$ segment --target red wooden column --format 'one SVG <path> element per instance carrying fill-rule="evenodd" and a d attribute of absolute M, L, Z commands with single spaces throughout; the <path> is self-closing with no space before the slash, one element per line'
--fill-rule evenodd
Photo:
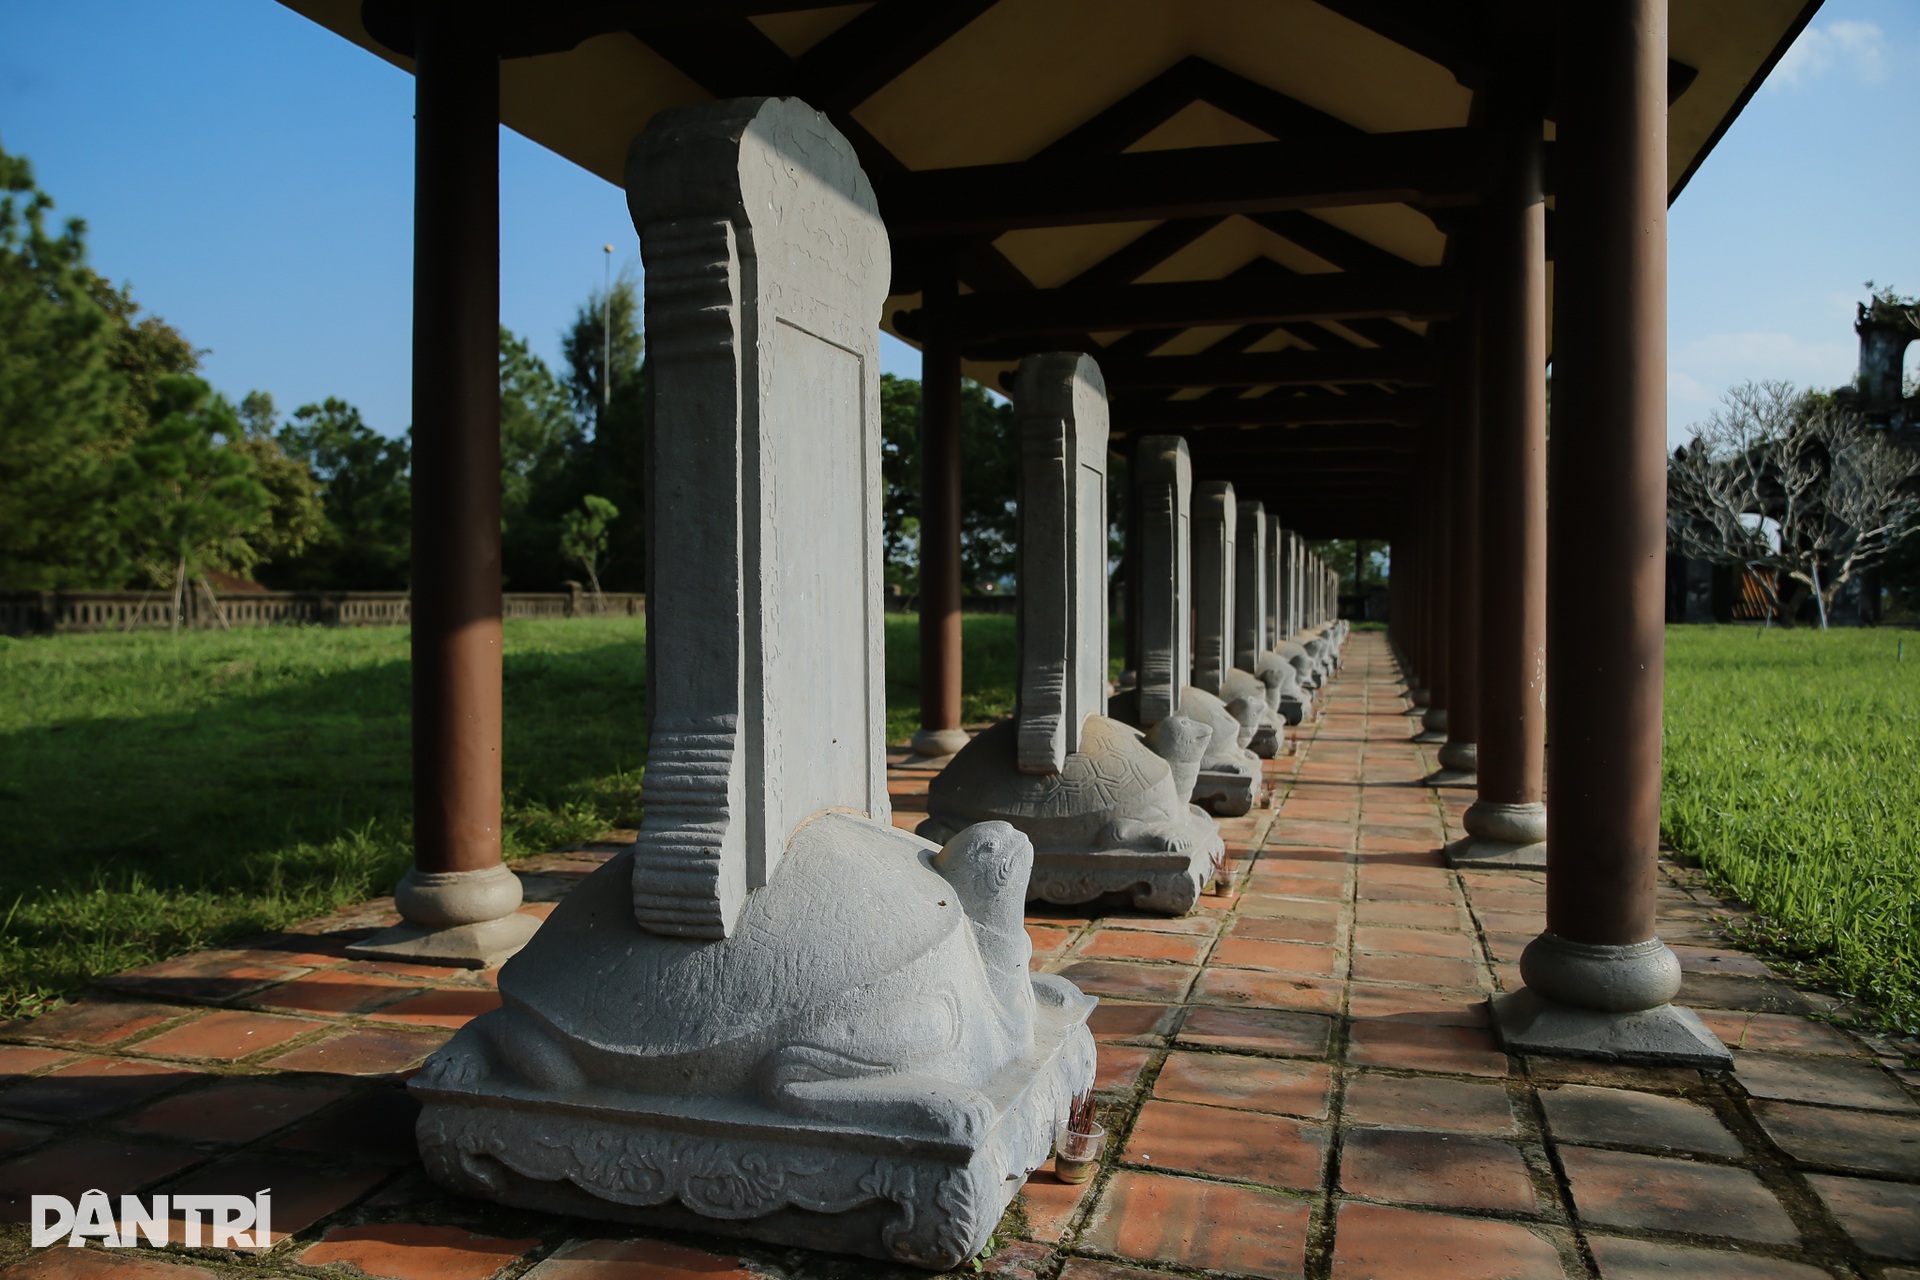
<path fill-rule="evenodd" d="M 1547 817 L 1543 798 L 1546 656 L 1546 290 L 1542 96 L 1537 86 L 1502 78 L 1490 87 L 1487 127 L 1498 159 L 1494 187 L 1483 206 L 1480 254 L 1482 395 L 1479 703 L 1477 797 L 1463 819 L 1468 835 L 1448 850 L 1454 865 L 1481 863 L 1544 867 Z M 1530 60 L 1516 57 L 1508 65 L 1524 65 Z"/>
<path fill-rule="evenodd" d="M 1451 588 L 1451 486 L 1453 435 L 1450 422 L 1442 422 L 1432 433 L 1427 485 L 1428 540 L 1425 561 L 1425 628 L 1428 652 L 1422 673 L 1428 695 L 1415 740 L 1425 742 L 1444 742 L 1451 696 L 1448 622 L 1450 609 L 1448 596 Z"/>
<path fill-rule="evenodd" d="M 1659 825 L 1665 546 L 1665 326 L 1667 159 L 1667 12 L 1665 0 L 1589 0 L 1561 8 L 1556 188 L 1559 224 L 1554 343 L 1557 406 L 1549 470 L 1548 593 L 1549 838 L 1546 929 L 1522 954 L 1523 989 L 1494 999 L 1495 1024 L 1510 1051 L 1731 1066 L 1726 1049 L 1691 1011 L 1670 1004 L 1682 979 L 1675 955 L 1655 936 L 1655 880 Z"/>
<path fill-rule="evenodd" d="M 486 8 L 422 3 L 415 18 L 416 150 L 411 608 L 412 720 L 415 864 L 394 894 L 405 923 L 352 947 L 354 954 L 480 967 L 504 959 L 527 940 L 538 921 L 516 913 L 522 889 L 501 858 L 502 671 L 498 358 L 498 60 Z"/>
<path fill-rule="evenodd" d="M 1450 463 L 1450 592 L 1448 602 L 1448 700 L 1445 710 L 1446 739 L 1436 754 L 1441 769 L 1431 780 L 1452 785 L 1472 786 L 1476 769 L 1479 716 L 1479 599 L 1481 590 L 1479 501 L 1481 392 L 1478 363 L 1478 320 L 1470 314 L 1457 325 L 1451 339 L 1458 373 L 1453 385 Z"/>
<path fill-rule="evenodd" d="M 969 741 L 961 725 L 961 521 L 960 351 L 952 320 L 958 299 L 958 283 L 951 255 L 934 255 L 923 286 L 923 308 L 920 551 L 920 658 L 921 726 L 912 739 L 913 750 L 929 763 L 945 761 Z"/>

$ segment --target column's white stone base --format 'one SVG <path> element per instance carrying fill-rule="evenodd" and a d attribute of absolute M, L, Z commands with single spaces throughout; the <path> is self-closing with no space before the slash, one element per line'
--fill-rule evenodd
<path fill-rule="evenodd" d="M 982 824 L 941 848 L 859 815 L 827 810 L 797 828 L 775 878 L 749 894 L 735 928 L 722 940 L 648 933 L 634 921 L 631 853 L 610 861 L 563 900 L 533 944 L 501 972 L 502 1007 L 469 1022 L 409 1084 L 424 1106 L 416 1131 L 427 1172 L 450 1189 L 519 1207 L 842 1251 L 943 1271 L 958 1266 L 982 1247 L 1025 1177 L 1043 1162 L 1074 1095 L 1092 1086 L 1096 1052 L 1085 1022 L 1096 1002 L 1058 975 L 1030 974 L 1021 905 L 1031 866 L 1029 841 L 1003 824 Z"/>
<path fill-rule="evenodd" d="M 498 864 L 481 870 L 450 872 L 409 871 L 395 888 L 394 899 L 404 921 L 347 947 L 347 953 L 355 959 L 377 959 L 483 969 L 503 962 L 520 950 L 540 926 L 538 919 L 516 913 L 523 899 L 520 881 L 504 864 Z"/>
<path fill-rule="evenodd" d="M 1072 905 L 1113 893 L 1128 894 L 1137 908 L 1181 915 L 1192 909 L 1224 855 L 1224 842 L 1209 816 L 1179 793 L 1173 766 L 1149 748 L 1139 731 L 1111 718 L 1094 716 L 1083 722 L 1081 751 L 1071 754 L 1060 774 L 1025 774 L 1016 767 L 1017 724 L 1007 720 L 985 731 L 928 787 L 929 818 L 918 827 L 919 836 L 941 844 L 977 822 L 1004 821 L 1027 835 L 1034 844 L 1034 869 L 1026 891 L 1027 900 Z"/>
<path fill-rule="evenodd" d="M 910 741 L 912 755 L 897 763 L 894 767 L 935 771 L 942 769 L 967 745 L 971 737 L 966 730 L 958 728 L 933 730 L 923 728 L 917 730 Z"/>
<path fill-rule="evenodd" d="M 1423 777 L 1423 784 L 1431 786 L 1447 786 L 1471 788 L 1477 786 L 1477 773 L 1471 770 L 1443 767 Z"/>
<path fill-rule="evenodd" d="M 1545 870 L 1547 846 L 1545 841 L 1516 844 L 1469 835 L 1447 846 L 1445 852 L 1451 867 L 1501 867 Z"/>
<path fill-rule="evenodd" d="M 1424 710 L 1427 706 L 1429 701 L 1429 690 L 1424 686 L 1415 686 L 1408 689 L 1406 695 L 1410 703 L 1410 709 L 1416 711 Z"/>
<path fill-rule="evenodd" d="M 1550 1001 L 1526 987 L 1518 991 L 1496 995 L 1489 1001 L 1494 1029 L 1503 1047 L 1511 1053 L 1584 1058 L 1630 1063 L 1728 1069 L 1733 1065 L 1730 1052 L 1692 1010 L 1668 1003 L 1640 1011 L 1618 1012 L 1579 1008 Z"/>

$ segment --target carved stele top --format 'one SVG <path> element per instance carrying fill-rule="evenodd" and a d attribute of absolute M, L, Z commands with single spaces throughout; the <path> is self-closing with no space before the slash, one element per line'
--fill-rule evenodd
<path fill-rule="evenodd" d="M 1193 487 L 1192 512 L 1193 684 L 1207 692 L 1221 695 L 1229 672 L 1234 668 L 1234 625 L 1237 501 L 1231 482 L 1209 480 Z"/>
<path fill-rule="evenodd" d="M 1263 503 L 1257 500 L 1240 500 L 1237 505 L 1234 618 L 1235 622 L 1235 665 L 1249 672 L 1258 671 L 1262 654 L 1271 649 L 1271 631 L 1268 617 L 1267 522 Z"/>
<path fill-rule="evenodd" d="M 1190 453 L 1182 436 L 1143 436 L 1138 445 L 1134 465 L 1140 523 L 1140 670 L 1138 674 L 1138 712 L 1141 728 L 1150 728 L 1179 709 L 1183 690 L 1191 681 L 1193 661 L 1190 630 L 1190 543 L 1189 512 L 1193 486 Z"/>
<path fill-rule="evenodd" d="M 1105 713 L 1108 639 L 1106 580 L 1107 544 L 1106 485 L 1108 410 L 1103 378 L 1094 360 L 1080 353 L 1047 353 L 1024 358 L 1015 377 L 1016 426 L 1021 450 L 1017 550 L 1019 648 L 1018 769 L 1031 774 L 1058 774 L 1080 746 L 1086 716 Z"/>
<path fill-rule="evenodd" d="M 869 185 L 848 143 L 821 114 L 795 99 L 742 99 L 681 106 L 658 113 L 629 150 L 625 187 L 643 251 L 653 419 L 646 456 L 649 759 L 632 883 L 636 920 L 649 931 L 701 938 L 726 937 L 750 892 L 772 879 L 794 830 L 822 810 L 850 810 L 886 822 L 876 326 L 890 277 L 889 244 Z"/>

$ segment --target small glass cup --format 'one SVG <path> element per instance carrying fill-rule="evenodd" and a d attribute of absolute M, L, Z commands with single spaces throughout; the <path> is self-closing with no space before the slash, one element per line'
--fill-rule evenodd
<path fill-rule="evenodd" d="M 1092 1121 L 1089 1131 L 1081 1132 L 1063 1124 L 1056 1142 L 1055 1172 L 1060 1181 L 1072 1184 L 1084 1183 L 1090 1179 L 1097 1168 L 1107 1135 L 1103 1125 Z"/>

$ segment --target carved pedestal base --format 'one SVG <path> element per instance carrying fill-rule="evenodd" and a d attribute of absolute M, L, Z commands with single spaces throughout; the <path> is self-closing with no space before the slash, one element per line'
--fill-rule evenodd
<path fill-rule="evenodd" d="M 942 843 L 976 823 L 1001 820 L 1030 836 L 1034 846 L 1034 869 L 1026 890 L 1027 900 L 1077 905 L 1112 893 L 1129 894 L 1136 908 L 1182 915 L 1192 909 L 1224 854 L 1224 843 L 1210 817 L 1178 793 L 1171 765 L 1147 746 L 1140 733 L 1115 719 L 1089 716 L 1082 729 L 1082 751 L 1071 754 L 1059 774 L 1025 774 L 1016 767 L 1017 725 L 1008 720 L 980 734 L 929 787 L 929 817 L 917 830 L 921 837 Z"/>
<path fill-rule="evenodd" d="M 1237 817 L 1250 812 L 1256 798 L 1260 779 L 1258 775 L 1237 770 L 1217 769 L 1202 765 L 1193 793 L 1193 803 L 1216 817 Z"/>

